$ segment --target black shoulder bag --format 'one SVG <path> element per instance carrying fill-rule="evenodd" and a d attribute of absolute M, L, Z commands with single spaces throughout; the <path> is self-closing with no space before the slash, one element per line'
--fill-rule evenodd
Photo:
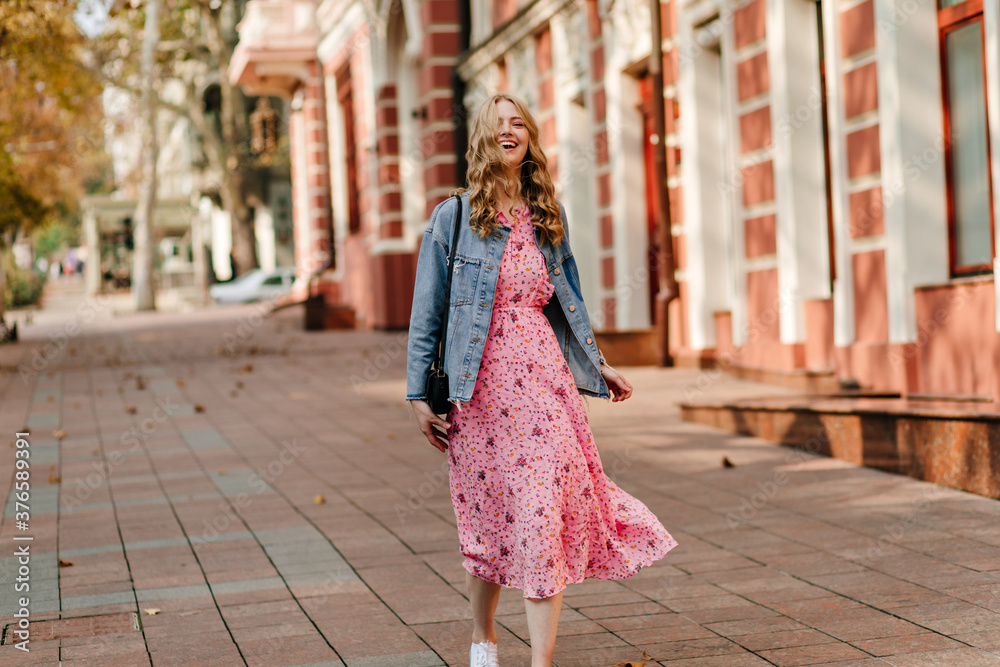
<path fill-rule="evenodd" d="M 445 344 L 450 307 L 450 296 L 454 262 L 461 221 L 461 212 L 462 202 L 458 196 L 454 195 L 457 204 L 453 227 L 454 227 L 448 262 L 448 275 L 446 280 L 444 309 L 436 359 L 427 378 L 426 387 L 426 401 L 435 414 L 445 414 L 450 410 L 449 395 L 449 379 L 444 370 Z"/>

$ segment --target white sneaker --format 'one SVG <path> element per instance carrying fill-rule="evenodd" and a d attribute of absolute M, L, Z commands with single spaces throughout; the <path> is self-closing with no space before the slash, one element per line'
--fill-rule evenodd
<path fill-rule="evenodd" d="M 472 643 L 470 651 L 470 667 L 499 667 L 497 649 L 497 645 L 489 642 L 484 642 L 480 643 Z"/>

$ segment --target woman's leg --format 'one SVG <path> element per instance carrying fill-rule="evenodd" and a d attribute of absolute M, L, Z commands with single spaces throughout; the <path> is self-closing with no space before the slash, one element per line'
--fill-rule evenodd
<path fill-rule="evenodd" d="M 548 598 L 541 599 L 525 598 L 525 604 L 532 653 L 532 667 L 550 667 L 554 651 L 563 594 L 561 592 Z"/>
<path fill-rule="evenodd" d="M 472 643 L 488 642 L 497 643 L 497 637 L 494 625 L 494 618 L 499 599 L 501 589 L 500 585 L 484 581 L 467 572 L 466 575 L 467 587 L 472 608 L 473 618 L 473 626 Z"/>

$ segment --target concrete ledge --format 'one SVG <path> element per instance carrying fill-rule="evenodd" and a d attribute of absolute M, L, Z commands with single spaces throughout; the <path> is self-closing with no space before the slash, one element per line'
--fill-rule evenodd
<path fill-rule="evenodd" d="M 767 398 L 721 403 L 684 403 L 680 405 L 682 419 L 801 448 L 861 465 L 902 474 L 992 498 L 1000 498 L 1000 405 L 992 403 L 953 401 L 916 401 L 888 396 L 804 396 Z"/>

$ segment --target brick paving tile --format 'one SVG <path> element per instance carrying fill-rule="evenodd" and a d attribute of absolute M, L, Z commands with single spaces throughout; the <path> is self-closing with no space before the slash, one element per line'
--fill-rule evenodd
<path fill-rule="evenodd" d="M 705 656 L 687 659 L 662 660 L 658 664 L 669 667 L 761 667 L 772 664 L 750 652 L 728 654 L 721 656 Z"/>
<path fill-rule="evenodd" d="M 662 662 L 680 659 L 746 653 L 743 648 L 727 639 L 719 637 L 696 639 L 645 645 L 641 646 L 653 660 Z"/>
<path fill-rule="evenodd" d="M 278 638 L 252 639 L 241 643 L 240 647 L 247 664 L 253 667 L 277 667 L 285 665 L 294 665 L 338 659 L 336 653 L 325 641 L 318 637 L 279 637 Z"/>
<path fill-rule="evenodd" d="M 631 660 L 641 660 L 642 650 L 635 647 L 603 648 L 580 651 L 573 651 L 563 650 L 558 644 L 553 659 L 553 664 L 563 667 L 590 667 L 612 665 Z M 465 662 L 468 663 L 468 651 L 466 651 Z M 524 664 L 531 664 L 530 660 Z M 459 665 L 463 663 L 453 663 Z"/>
<path fill-rule="evenodd" d="M 616 605 L 586 607 L 579 610 L 583 615 L 590 619 L 597 620 L 655 613 L 663 608 L 652 602 L 637 603 Z"/>
<path fill-rule="evenodd" d="M 748 650 L 755 651 L 830 643 L 839 641 L 829 635 L 810 629 L 770 632 L 732 636 L 730 638 Z"/>
<path fill-rule="evenodd" d="M 223 345 L 260 306 L 199 309 L 183 313 L 102 314 L 67 342 L 66 350 L 25 386 L 15 369 L 73 321 L 82 292 L 78 281 L 52 281 L 34 325 L 24 324 L 20 343 L 0 347 L 0 422 L 29 425 L 38 463 L 61 475 L 61 483 L 44 487 L 34 514 L 33 622 L 138 612 L 142 631 L 34 642 L 29 656 L 0 645 L 0 665 L 58 664 L 116 665 L 318 665 L 344 667 L 430 667 L 465 664 L 468 654 L 470 608 L 447 482 L 447 459 L 423 443 L 404 401 L 405 355 L 394 355 L 375 379 L 354 388 L 343 378 L 364 377 L 374 358 L 406 342 L 398 332 L 302 332 L 302 309 L 286 309 L 263 319 L 228 349 Z M 705 397 L 754 397 L 790 391 L 762 385 L 681 369 L 629 368 L 636 393 L 627 403 L 589 402 L 588 411 L 607 471 L 662 518 L 681 545 L 660 562 L 622 581 L 590 580 L 565 591 L 556 660 L 559 667 L 602 667 L 650 653 L 659 665 L 702 667 L 801 664 L 955 666 L 996 664 L 1000 649 L 1000 533 L 997 501 L 805 453 L 790 459 L 787 448 L 682 422 L 674 405 L 696 385 Z M 500 653 L 507 665 L 527 664 L 529 652 L 522 594 L 504 589 L 497 611 Z M 731 517 L 780 470 L 789 482 L 737 524 Z M 171 410 L 134 452 L 121 439 L 164 405 Z M 905 534 L 883 545 L 887 527 L 906 519 Z M 0 624 L 10 623 L 13 610 L 0 596 Z M 112 467 L 98 485 L 86 482 L 103 465 Z M 0 522 L 0 540 L 14 533 L 9 517 Z M 9 586 L 9 567 L 0 560 L 0 587 Z M 0 489 L 9 505 L 11 479 L 0 477 Z M 722 455 L 737 463 L 733 469 L 719 466 Z M 60 442 L 50 436 L 57 427 L 67 432 Z"/>
<path fill-rule="evenodd" d="M 827 619 L 810 621 L 810 625 L 816 629 L 842 640 L 848 641 L 924 633 L 926 629 L 914 624 L 871 610 L 872 613 L 863 613 L 868 610 L 833 616 Z"/>
<path fill-rule="evenodd" d="M 663 627 L 652 627 L 630 630 L 621 630 L 615 634 L 634 645 L 644 645 L 698 639 L 715 638 L 719 636 L 699 624 L 686 620 L 683 624 L 675 624 Z"/>
<path fill-rule="evenodd" d="M 691 622 L 681 615 L 664 610 L 660 613 L 645 615 L 606 618 L 599 621 L 600 625 L 613 632 L 650 628 L 667 627 Z"/>
<path fill-rule="evenodd" d="M 967 648 L 962 643 L 939 634 L 928 633 L 852 641 L 853 645 L 875 656 L 891 656 L 901 654 L 948 649 Z"/>
<path fill-rule="evenodd" d="M 150 667 L 150 656 L 144 650 L 140 652 L 134 652 L 123 654 L 114 654 L 102 656 L 90 656 L 78 659 L 64 659 L 58 663 L 60 667 Z"/>
<path fill-rule="evenodd" d="M 715 633 L 727 637 L 750 634 L 757 634 L 789 630 L 804 629 L 804 625 L 790 618 L 781 616 L 770 616 L 762 618 L 723 622 L 708 624 L 706 627 Z"/>
<path fill-rule="evenodd" d="M 62 646 L 60 653 L 62 660 L 82 660 L 90 658 L 99 658 L 114 655 L 120 655 L 125 656 L 131 654 L 141 654 L 144 658 L 146 654 L 145 644 L 141 636 L 138 641 L 121 641 L 110 643 L 91 644 L 74 646 Z"/>
<path fill-rule="evenodd" d="M 702 624 L 709 624 L 727 621 L 732 621 L 770 617 L 777 615 L 774 611 L 765 607 L 755 605 L 751 603 L 735 607 L 714 608 L 682 612 L 685 616 Z"/>
<path fill-rule="evenodd" d="M 31 647 L 28 653 L 17 649 L 12 645 L 5 645 L 0 648 L 0 667 L 20 667 L 24 665 L 44 665 L 48 667 L 58 664 L 60 651 L 57 641 L 55 646 L 45 648 L 39 647 Z"/>
<path fill-rule="evenodd" d="M 894 667 L 994 667 L 1000 664 L 1000 657 L 995 654 L 972 648 L 939 651 L 933 651 L 892 656 L 889 660 Z"/>
<path fill-rule="evenodd" d="M 776 665 L 780 667 L 789 667 L 865 658 L 871 655 L 845 643 L 825 643 L 821 644 L 757 651 L 757 654 Z"/>
<path fill-rule="evenodd" d="M 818 663 L 810 667 L 885 667 L 892 664 L 880 658 L 866 658 L 868 659 L 840 661 L 824 663 Z"/>
<path fill-rule="evenodd" d="M 1000 653 L 1000 634 L 993 632 L 977 632 L 979 633 L 959 634 L 953 636 L 954 639 L 974 647 L 990 650 L 996 653 Z"/>

